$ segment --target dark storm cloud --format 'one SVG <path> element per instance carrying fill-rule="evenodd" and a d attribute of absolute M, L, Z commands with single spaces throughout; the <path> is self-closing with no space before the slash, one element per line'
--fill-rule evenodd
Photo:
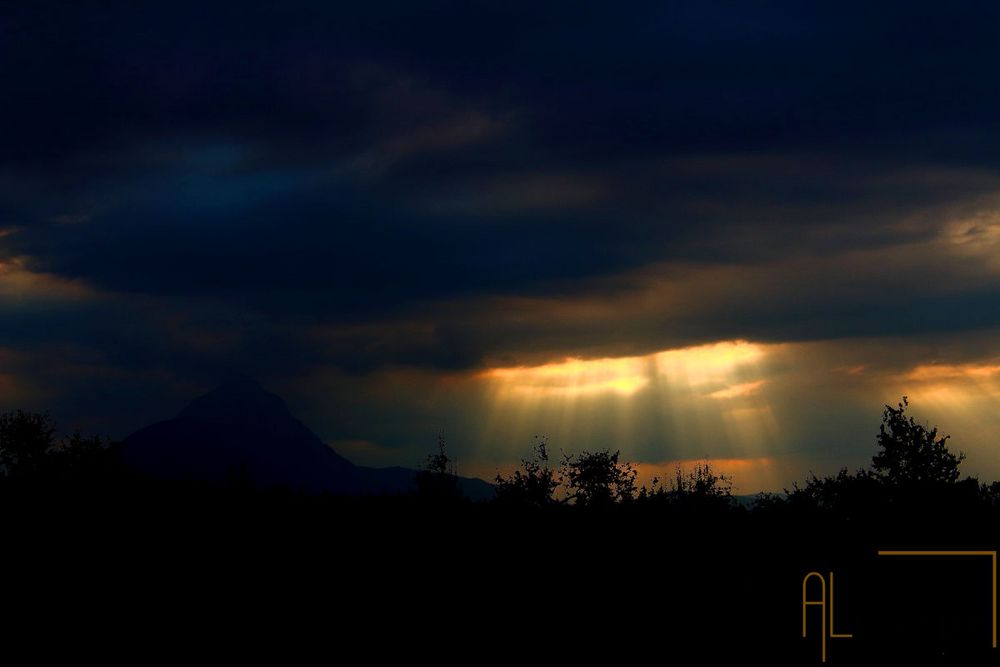
<path fill-rule="evenodd" d="M 0 126 L 0 258 L 34 275 L 77 282 L 101 297 L 33 308 L 3 301 L 4 346 L 72 343 L 101 353 L 101 363 L 123 370 L 170 369 L 179 377 L 209 374 L 218 365 L 268 374 L 297 373 L 319 363 L 358 372 L 393 364 L 472 369 L 490 359 L 647 350 L 727 337 L 779 340 L 977 328 L 996 324 L 995 275 L 977 258 L 978 274 L 939 270 L 918 274 L 930 297 L 906 295 L 887 307 L 877 293 L 879 256 L 830 262 L 810 292 L 782 260 L 933 245 L 949 220 L 977 214 L 998 191 L 1000 92 L 992 83 L 999 9 L 991 4 L 738 2 L 558 3 L 165 3 L 37 2 L 0 10 L 0 62 L 3 74 Z M 639 279 L 664 264 L 683 267 L 686 298 L 664 295 Z M 640 292 L 659 307 L 629 305 Z M 897 290 L 908 284 L 904 274 L 888 282 Z M 511 307 L 519 297 L 544 305 Z M 40 300 L 47 283 L 25 297 Z"/>

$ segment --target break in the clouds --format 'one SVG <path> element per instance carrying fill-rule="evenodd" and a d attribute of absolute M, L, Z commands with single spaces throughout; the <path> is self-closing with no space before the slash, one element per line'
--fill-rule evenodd
<path fill-rule="evenodd" d="M 998 426 L 974 421 L 971 406 L 990 407 L 1000 319 L 1000 93 L 993 83 L 1000 9 L 992 4 L 727 2 L 585 3 L 373 2 L 110 3 L 40 2 L 0 9 L 0 397 L 6 405 L 44 406 L 70 423 L 99 426 L 117 435 L 167 413 L 228 370 L 244 371 L 289 394 L 322 435 L 369 462 L 413 463 L 439 430 L 454 431 L 461 455 L 481 471 L 515 461 L 533 431 L 561 437 L 560 447 L 614 446 L 650 466 L 701 456 L 724 457 L 764 487 L 835 459 L 862 461 L 881 402 L 900 392 L 925 393 L 934 417 L 966 430 L 983 470 L 1000 470 L 987 442 Z M 684 359 L 684 375 L 728 345 L 759 352 L 752 366 L 737 364 L 703 388 L 652 369 L 658 359 Z"/>

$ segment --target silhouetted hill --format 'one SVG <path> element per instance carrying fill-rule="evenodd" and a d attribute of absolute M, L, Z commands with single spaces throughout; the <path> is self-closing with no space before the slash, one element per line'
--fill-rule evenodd
<path fill-rule="evenodd" d="M 264 390 L 252 378 L 236 377 L 193 401 L 175 417 L 140 429 L 121 442 L 121 455 L 126 464 L 144 474 L 161 479 L 209 481 L 242 481 L 256 488 L 286 488 L 308 494 L 329 493 L 343 495 L 397 494 L 415 491 L 415 470 L 400 467 L 376 468 L 357 466 L 338 454 L 292 415 L 281 398 Z M 474 499 L 492 497 L 492 486 L 482 480 L 463 478 L 460 483 L 466 495 Z"/>

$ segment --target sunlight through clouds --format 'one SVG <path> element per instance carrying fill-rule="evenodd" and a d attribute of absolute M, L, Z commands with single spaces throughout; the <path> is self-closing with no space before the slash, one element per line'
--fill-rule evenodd
<path fill-rule="evenodd" d="M 605 442 L 610 446 L 642 449 L 648 460 L 662 460 L 684 452 L 687 456 L 720 455 L 741 459 L 761 457 L 778 430 L 773 411 L 763 395 L 765 363 L 779 346 L 736 340 L 662 351 L 640 356 L 592 359 L 571 358 L 544 365 L 492 368 L 477 375 L 485 383 L 487 419 L 484 439 L 496 446 L 526 440 L 531 432 L 548 434 L 559 447 L 573 448 Z"/>
<path fill-rule="evenodd" d="M 669 383 L 693 387 L 722 385 L 706 394 L 713 398 L 729 398 L 751 395 L 763 385 L 762 379 L 728 384 L 765 355 L 765 347 L 744 341 L 733 341 L 666 351 L 639 357 L 588 359 L 568 358 L 561 362 L 529 367 L 511 367 L 490 369 L 481 375 L 488 380 L 498 383 L 504 392 L 515 392 L 534 397 L 557 397 L 606 392 L 629 396 L 647 387 L 655 376 L 663 376 Z"/>
<path fill-rule="evenodd" d="M 742 383 L 730 386 L 707 394 L 710 398 L 721 399 L 725 399 L 749 396 L 756 394 L 761 388 L 765 384 L 765 380 L 757 380 L 757 381 Z"/>
<path fill-rule="evenodd" d="M 671 473 L 678 462 L 708 461 L 732 477 L 739 494 L 782 490 L 811 473 L 834 474 L 844 465 L 852 469 L 870 464 L 882 408 L 908 395 L 915 416 L 952 435 L 955 449 L 968 453 L 967 472 L 994 479 L 1000 472 L 1000 450 L 991 436 L 1000 428 L 1000 361 L 995 352 L 994 334 L 975 342 L 965 335 L 944 346 L 941 342 L 903 344 L 897 339 L 764 343 L 736 340 L 620 357 L 562 357 L 548 363 L 500 366 L 468 372 L 439 373 L 405 368 L 383 369 L 365 379 L 346 374 L 332 376 L 330 385 L 314 386 L 305 394 L 333 396 L 340 409 L 365 415 L 359 426 L 336 444 L 363 465 L 386 465 L 398 459 L 417 466 L 441 431 L 460 454 L 462 470 L 486 479 L 515 468 L 539 437 L 547 439 L 556 462 L 562 454 L 611 448 L 642 469 L 643 480 Z M 387 404 L 393 406 L 390 419 L 376 419 Z M 912 359 L 932 360 L 914 365 Z"/>
<path fill-rule="evenodd" d="M 645 387 L 649 382 L 648 371 L 649 359 L 641 357 L 585 360 L 569 358 L 562 362 L 533 367 L 497 368 L 483 374 L 486 378 L 499 382 L 511 391 L 518 392 L 532 396 L 573 396 L 584 394 L 607 392 L 628 396 Z"/>
<path fill-rule="evenodd" d="M 660 374 L 686 383 L 691 386 L 701 386 L 711 383 L 725 383 L 731 380 L 745 367 L 759 361 L 765 354 L 765 347 L 745 341 L 726 341 L 707 345 L 664 351 L 654 355 L 657 369 Z"/>
<path fill-rule="evenodd" d="M 995 467 L 1000 463 L 1000 454 L 991 436 L 1000 426 L 997 408 L 1000 403 L 1000 365 L 995 358 L 975 362 L 920 364 L 894 378 L 913 404 L 925 406 L 927 418 L 939 423 L 946 432 L 961 436 L 959 449 L 973 452 L 975 456 L 974 464 Z"/>

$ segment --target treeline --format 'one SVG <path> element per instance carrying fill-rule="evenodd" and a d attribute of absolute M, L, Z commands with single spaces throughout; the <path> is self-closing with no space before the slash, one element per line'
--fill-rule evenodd
<path fill-rule="evenodd" d="M 621 457 L 620 451 L 607 449 L 571 454 L 564 452 L 553 462 L 547 440 L 538 437 L 530 454 L 510 474 L 498 474 L 494 480 L 495 498 L 486 503 L 496 508 L 565 511 L 621 511 L 631 507 L 698 513 L 817 513 L 849 519 L 894 512 L 944 511 L 977 508 L 1000 509 L 1000 482 L 987 483 L 961 473 L 964 454 L 950 451 L 947 437 L 908 414 L 908 400 L 904 397 L 896 406 L 885 405 L 871 466 L 851 472 L 845 468 L 830 476 L 812 476 L 782 493 L 761 493 L 750 502 L 741 502 L 733 494 L 733 479 L 716 471 L 708 460 L 688 469 L 678 467 L 671 479 L 655 479 L 640 485 L 636 466 Z M 16 411 L 0 414 L 0 491 L 8 494 L 36 490 L 78 492 L 88 487 L 109 488 L 126 483 L 134 487 L 144 482 L 120 462 L 115 444 L 106 438 L 74 432 L 61 437 L 50 415 Z M 415 494 L 404 498 L 426 505 L 472 505 L 463 498 L 454 465 L 442 438 L 435 453 L 431 454 L 415 478 Z M 237 476 L 224 488 L 213 487 L 215 493 L 237 490 L 244 495 L 252 491 Z"/>
<path fill-rule="evenodd" d="M 530 457 L 523 459 L 519 467 L 509 474 L 498 474 L 495 479 L 496 505 L 541 508 L 568 507 L 598 509 L 638 507 L 720 512 L 754 511 L 759 513 L 814 512 L 850 519 L 885 513 L 938 512 L 973 508 L 1000 509 L 1000 482 L 983 482 L 975 477 L 962 475 L 961 465 L 966 455 L 950 451 L 947 436 L 908 415 L 909 402 L 905 396 L 896 406 L 885 404 L 871 465 L 852 472 L 843 467 L 837 474 L 821 477 L 814 474 L 781 493 L 761 492 L 749 503 L 740 502 L 732 493 L 734 479 L 716 471 L 708 460 L 686 470 L 678 466 L 672 479 L 654 478 L 649 484 L 638 485 L 636 466 L 621 459 L 620 451 L 607 449 L 575 454 L 563 453 L 556 466 L 551 463 L 548 442 L 539 438 Z M 431 457 L 421 473 L 420 494 L 440 501 L 458 495 L 457 480 L 448 468 L 449 462 L 442 443 L 437 454 Z"/>
<path fill-rule="evenodd" d="M 46 413 L 31 413 L 18 410 L 0 414 L 0 480 L 5 488 L 45 486 L 62 483 L 70 484 L 124 473 L 124 468 L 119 465 L 116 449 L 110 439 L 94 435 L 86 436 L 78 431 L 60 437 L 55 421 Z"/>

